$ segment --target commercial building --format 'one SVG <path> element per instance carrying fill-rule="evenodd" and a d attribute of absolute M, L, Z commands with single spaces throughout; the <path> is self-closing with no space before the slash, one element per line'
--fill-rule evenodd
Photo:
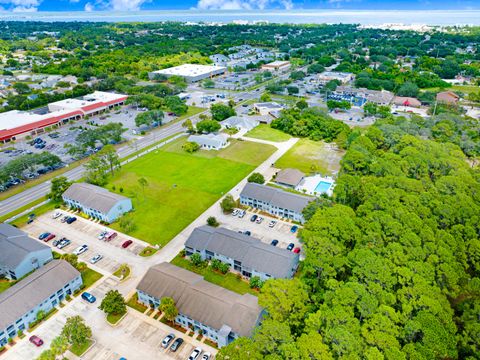
<path fill-rule="evenodd" d="M 341 84 L 345 84 L 353 80 L 354 78 L 354 74 L 342 72 L 328 71 L 326 71 L 318 75 L 318 80 L 321 84 L 325 84 L 329 82 L 329 81 L 336 80 L 340 81 Z"/>
<path fill-rule="evenodd" d="M 272 62 L 261 66 L 261 70 L 268 71 L 272 71 L 276 72 L 289 70 L 292 64 L 288 61 L 281 61 L 277 60 Z"/>
<path fill-rule="evenodd" d="M 284 109 L 283 106 L 275 102 L 265 102 L 261 103 L 254 103 L 253 106 L 254 111 L 258 113 L 263 116 L 268 115 L 272 115 L 273 117 L 272 113 L 276 113 L 277 111 L 281 111 Z"/>
<path fill-rule="evenodd" d="M 131 199 L 121 195 L 113 193 L 101 187 L 85 183 L 74 183 L 63 193 L 62 198 L 63 200 L 69 207 L 80 210 L 93 218 L 109 223 L 114 221 L 123 214 L 132 210 L 132 204 Z"/>
<path fill-rule="evenodd" d="M 223 66 L 211 65 L 186 64 L 177 66 L 165 69 L 154 71 L 149 73 L 149 77 L 151 80 L 155 79 L 158 75 L 162 75 L 166 77 L 175 76 L 179 76 L 183 78 L 188 82 L 197 82 L 207 78 L 211 78 L 225 73 L 227 68 Z"/>
<path fill-rule="evenodd" d="M 37 319 L 37 315 L 40 310 L 47 313 L 59 304 L 67 295 L 71 295 L 82 286 L 81 273 L 64 260 L 53 260 L 27 277 L 0 294 L 0 346 L 6 345 L 9 338 L 14 338 L 20 330 L 25 331 L 29 326 L 33 322 Z"/>
<path fill-rule="evenodd" d="M 255 276 L 259 277 L 263 280 L 267 280 L 273 278 L 292 278 L 298 266 L 299 259 L 299 255 L 285 249 L 280 248 L 264 243 L 260 240 L 234 231 L 223 228 L 215 228 L 205 225 L 195 229 L 185 243 L 185 248 L 186 254 L 190 256 L 194 253 L 200 254 L 203 260 L 208 260 L 217 259 L 229 265 L 231 270 L 239 273 L 248 278 Z"/>
<path fill-rule="evenodd" d="M 18 280 L 32 271 L 41 267 L 53 259 L 52 251 L 50 247 L 38 241 L 31 238 L 24 232 L 11 225 L 4 223 L 0 223 L 0 274 L 11 280 Z"/>
<path fill-rule="evenodd" d="M 458 102 L 460 98 L 457 94 L 451 91 L 445 91 L 437 94 L 436 97 L 437 102 L 449 105 L 456 105 Z"/>
<path fill-rule="evenodd" d="M 201 149 L 208 150 L 219 150 L 228 146 L 228 136 L 224 134 L 214 134 L 213 133 L 209 134 L 193 135 L 189 136 L 188 141 L 197 143 Z"/>
<path fill-rule="evenodd" d="M 350 101 L 354 102 L 354 98 L 360 98 L 366 101 L 374 103 L 378 105 L 389 105 L 393 100 L 395 96 L 393 93 L 385 90 L 371 90 L 364 88 L 354 88 L 350 86 L 338 86 L 334 92 L 334 94 L 341 95 L 345 97 Z"/>
<path fill-rule="evenodd" d="M 251 130 L 257 126 L 258 126 L 260 122 L 257 119 L 249 117 L 241 116 L 232 116 L 221 122 L 222 126 L 228 129 L 232 129 L 230 128 L 241 130 L 247 130 L 247 131 Z"/>
<path fill-rule="evenodd" d="M 405 97 L 397 96 L 393 99 L 393 103 L 398 106 L 401 106 L 418 108 L 421 106 L 421 102 L 417 99 L 412 97 Z"/>
<path fill-rule="evenodd" d="M 39 133 L 43 133 L 45 127 L 62 125 L 72 120 L 78 120 L 87 115 L 94 115 L 117 106 L 123 105 L 128 97 L 127 95 L 116 94 L 96 91 L 79 99 L 68 99 L 52 103 L 47 106 L 48 110 L 22 111 L 14 110 L 0 114 L 0 142 L 6 142 L 15 140 L 20 136 L 24 136 L 29 135 L 34 136 Z"/>
<path fill-rule="evenodd" d="M 279 189 L 263 185 L 252 183 L 247 183 L 240 194 L 240 201 L 242 205 L 248 206 L 259 209 L 273 215 L 293 220 L 302 223 L 305 221 L 302 211 L 314 198 L 312 197 L 296 194 Z"/>
<path fill-rule="evenodd" d="M 282 170 L 277 173 L 274 180 L 273 181 L 278 184 L 282 186 L 288 187 L 294 189 L 298 186 L 303 179 L 304 179 L 305 175 L 304 173 L 296 169 L 287 168 Z"/>
<path fill-rule="evenodd" d="M 250 294 L 241 295 L 225 289 L 204 280 L 202 276 L 168 263 L 161 263 L 150 268 L 137 286 L 138 301 L 150 307 L 158 307 L 163 297 L 172 297 L 178 310 L 178 315 L 175 320 L 176 324 L 188 329 L 192 329 L 197 332 L 201 331 L 205 337 L 217 343 L 219 347 L 227 345 L 238 337 L 249 337 L 260 321 L 263 313 L 262 309 L 258 304 L 258 299 Z"/>

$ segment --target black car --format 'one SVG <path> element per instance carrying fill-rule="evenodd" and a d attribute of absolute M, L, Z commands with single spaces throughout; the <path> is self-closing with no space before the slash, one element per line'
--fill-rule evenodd
<path fill-rule="evenodd" d="M 251 234 L 251 232 L 247 230 L 247 231 L 244 232 L 245 235 L 250 236 Z"/>
<path fill-rule="evenodd" d="M 257 215 L 253 215 L 250 220 L 251 222 L 255 222 L 258 217 Z"/>
<path fill-rule="evenodd" d="M 271 245 L 273 246 L 277 246 L 279 242 L 278 240 L 274 239 L 273 241 L 272 239 Z"/>
<path fill-rule="evenodd" d="M 75 217 L 69 217 L 66 221 L 67 224 L 70 224 L 76 221 L 78 219 Z"/>
<path fill-rule="evenodd" d="M 287 247 L 286 249 L 290 251 L 294 248 L 295 244 L 294 246 L 294 243 L 290 243 Z"/>
<path fill-rule="evenodd" d="M 183 344 L 184 340 L 181 338 L 177 338 L 173 343 L 170 348 L 171 351 L 176 352 L 181 345 Z"/>

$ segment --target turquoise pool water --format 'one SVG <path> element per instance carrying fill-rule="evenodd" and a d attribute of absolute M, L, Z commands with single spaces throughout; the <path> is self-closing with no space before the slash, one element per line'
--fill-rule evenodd
<path fill-rule="evenodd" d="M 332 183 L 324 181 L 320 181 L 316 187 L 314 191 L 317 193 L 325 193 L 329 190 L 332 185 Z"/>

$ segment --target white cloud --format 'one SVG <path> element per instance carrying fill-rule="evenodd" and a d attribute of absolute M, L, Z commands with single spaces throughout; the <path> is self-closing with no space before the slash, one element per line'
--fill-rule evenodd
<path fill-rule="evenodd" d="M 84 7 L 84 11 L 89 12 L 94 11 L 94 5 L 93 5 L 90 3 L 86 3 Z"/>
<path fill-rule="evenodd" d="M 258 9 L 263 10 L 268 7 L 275 6 L 281 7 L 289 10 L 293 8 L 292 0 L 199 0 L 197 4 L 197 9 L 206 10 L 247 10 Z"/>
<path fill-rule="evenodd" d="M 16 12 L 33 12 L 37 11 L 38 7 L 42 1 L 43 0 L 0 0 L 0 4 L 5 4 L 5 10 L 10 10 Z"/>
<path fill-rule="evenodd" d="M 140 10 L 141 5 L 147 2 L 147 0 L 109 0 L 109 6 L 112 10 L 119 11 L 131 11 Z"/>

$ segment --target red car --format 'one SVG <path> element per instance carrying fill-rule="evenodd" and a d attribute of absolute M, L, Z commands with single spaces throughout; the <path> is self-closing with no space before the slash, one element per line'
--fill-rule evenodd
<path fill-rule="evenodd" d="M 44 242 L 47 242 L 55 238 L 57 236 L 54 234 L 49 234 L 44 240 Z"/>
<path fill-rule="evenodd" d="M 44 343 L 42 339 L 35 335 L 34 335 L 29 338 L 29 341 L 38 347 L 42 346 Z"/>
<path fill-rule="evenodd" d="M 295 254 L 299 254 L 301 250 L 300 251 L 300 247 L 299 249 L 298 247 L 293 250 L 293 251 Z"/>
<path fill-rule="evenodd" d="M 126 241 L 122 244 L 122 248 L 126 248 L 132 244 L 133 242 L 132 240 L 128 240 Z"/>

